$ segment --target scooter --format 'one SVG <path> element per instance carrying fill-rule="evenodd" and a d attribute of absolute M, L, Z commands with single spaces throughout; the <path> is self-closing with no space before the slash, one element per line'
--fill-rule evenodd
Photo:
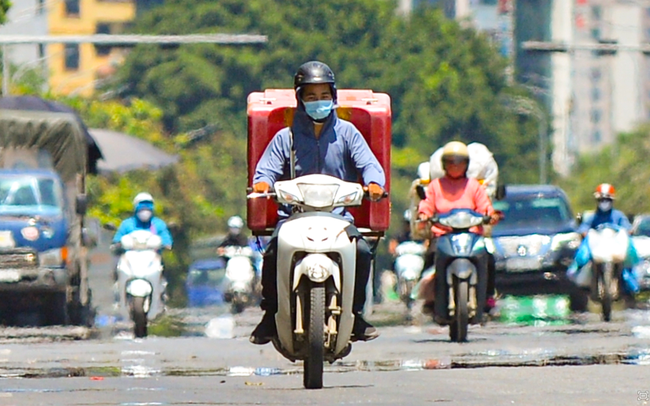
<path fill-rule="evenodd" d="M 163 276 L 163 269 L 160 252 L 162 245 L 162 241 L 160 237 L 147 230 L 136 230 L 122 237 L 119 248 L 122 252 L 117 265 L 117 290 L 119 307 L 122 314 L 127 312 L 134 324 L 134 336 L 139 339 L 147 336 L 147 322 L 153 320 L 164 311 L 163 295 L 165 294 L 167 282 Z"/>
<path fill-rule="evenodd" d="M 443 270 L 436 267 L 436 272 L 444 272 L 446 285 L 448 291 L 447 298 L 435 297 L 436 301 L 442 300 L 447 306 L 448 314 L 441 318 L 434 316 L 434 320 L 440 324 L 449 326 L 449 334 L 452 342 L 467 342 L 468 324 L 479 324 L 482 320 L 482 309 L 486 299 L 486 289 L 485 282 L 478 283 L 487 279 L 487 252 L 484 238 L 480 235 L 470 232 L 470 228 L 489 223 L 490 217 L 481 214 L 468 209 L 454 209 L 447 213 L 438 215 L 430 219 L 434 223 L 449 227 L 452 231 L 437 238 L 436 247 L 436 264 L 444 264 Z M 436 283 L 441 280 L 436 277 Z M 482 277 L 478 272 L 483 272 Z"/>
<path fill-rule="evenodd" d="M 274 183 L 275 193 L 252 193 L 248 198 L 274 196 L 278 203 L 290 205 L 293 209 L 293 213 L 278 230 L 278 259 L 277 268 L 278 308 L 275 318 L 278 335 L 273 341 L 275 348 L 285 357 L 293 362 L 300 360 L 304 361 L 303 385 L 310 390 L 323 387 L 323 362 L 327 361 L 331 363 L 348 355 L 351 350 L 350 340 L 353 328 L 354 316 L 352 309 L 355 277 L 356 241 L 350 235 L 358 230 L 344 217 L 330 212 L 336 207 L 361 205 L 364 194 L 362 186 L 356 183 L 347 182 L 328 175 L 314 174 Z"/>
<path fill-rule="evenodd" d="M 254 304 L 257 300 L 256 285 L 256 273 L 252 263 L 253 251 L 250 247 L 230 246 L 219 248 L 219 254 L 227 259 L 225 278 L 226 284 L 224 295 L 224 300 L 231 305 L 231 311 L 236 314 L 242 312 L 246 307 Z"/>
<path fill-rule="evenodd" d="M 410 312 L 414 302 L 413 291 L 419 280 L 424 267 L 424 254 L 426 249 L 423 244 L 415 241 L 406 241 L 401 243 L 396 247 L 395 252 L 396 257 L 395 262 L 395 270 L 397 278 L 397 290 L 400 298 Z"/>
<path fill-rule="evenodd" d="M 587 245 L 591 259 L 590 292 L 590 298 L 594 301 L 601 303 L 603 321 L 611 321 L 612 302 L 624 297 L 624 290 L 623 271 L 630 254 L 630 238 L 627 231 L 617 225 L 606 223 L 588 231 L 587 236 Z"/>

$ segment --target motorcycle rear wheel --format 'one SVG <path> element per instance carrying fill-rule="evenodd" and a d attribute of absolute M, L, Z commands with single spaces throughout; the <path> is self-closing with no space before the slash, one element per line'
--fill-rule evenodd
<path fill-rule="evenodd" d="M 304 369 L 303 384 L 306 389 L 321 389 L 323 385 L 324 344 L 325 306 L 325 290 L 324 286 L 313 286 L 310 291 L 309 308 L 306 313 L 309 318 L 307 327 L 308 329 L 308 341 L 307 345 L 308 351 L 307 357 L 304 361 Z"/>
<path fill-rule="evenodd" d="M 454 318 L 449 328 L 450 339 L 454 342 L 467 342 L 467 337 L 469 320 L 468 311 L 468 298 L 469 286 L 467 280 L 459 280 L 454 277 L 454 281 L 455 309 Z"/>

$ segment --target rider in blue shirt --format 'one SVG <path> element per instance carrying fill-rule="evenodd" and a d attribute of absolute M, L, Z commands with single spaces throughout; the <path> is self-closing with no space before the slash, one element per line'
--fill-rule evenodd
<path fill-rule="evenodd" d="M 335 110 L 337 99 L 334 74 L 326 64 L 315 60 L 302 65 L 294 77 L 297 105 L 292 125 L 279 131 L 270 142 L 257 165 L 253 181 L 253 191 L 259 193 L 268 192 L 275 182 L 292 178 L 290 159 L 294 159 L 295 177 L 311 174 L 325 174 L 350 182 L 357 182 L 360 176 L 372 200 L 379 200 L 384 193 L 385 173 L 360 132 L 352 123 L 338 118 Z M 255 344 L 266 344 L 277 334 L 274 317 L 277 310 L 276 264 L 277 260 L 277 238 L 274 234 L 264 255 L 262 275 L 262 298 L 261 306 L 265 313 L 260 323 L 251 334 L 250 341 Z M 361 314 L 365 301 L 365 287 L 369 279 L 372 256 L 369 244 L 360 235 L 356 237 L 357 249 L 357 259 L 353 310 L 355 314 L 352 341 L 367 341 L 378 337 L 376 329 L 364 320 Z M 287 207 L 279 207 L 280 223 L 291 214 Z M 332 212 L 342 215 L 352 222 L 354 218 L 340 206 Z"/>
<path fill-rule="evenodd" d="M 171 249 L 173 244 L 172 236 L 165 222 L 161 219 L 153 215 L 154 209 L 154 198 L 148 193 L 142 192 L 135 197 L 133 202 L 134 208 L 134 215 L 122 221 L 116 233 L 113 238 L 113 244 L 119 243 L 122 237 L 138 229 L 149 230 L 160 237 L 164 248 Z"/>
<path fill-rule="evenodd" d="M 631 228 L 631 224 L 625 214 L 621 211 L 613 208 L 613 203 L 616 193 L 614 187 L 606 182 L 597 186 L 594 196 L 597 201 L 597 208 L 594 214 L 582 222 L 578 230 L 583 236 L 583 240 L 577 252 L 574 260 L 567 270 L 567 276 L 573 280 L 578 273 L 578 271 L 590 261 L 590 256 L 587 244 L 587 234 L 590 229 L 594 229 L 603 224 L 614 224 L 630 232 Z M 624 284 L 631 293 L 636 293 L 639 288 L 631 268 L 625 268 L 623 271 Z M 634 262 L 637 254 L 633 252 L 629 261 Z M 630 242 L 630 250 L 635 251 L 633 246 Z"/>

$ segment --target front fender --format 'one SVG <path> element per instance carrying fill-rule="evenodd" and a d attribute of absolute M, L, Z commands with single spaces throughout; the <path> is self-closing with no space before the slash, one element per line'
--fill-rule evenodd
<path fill-rule="evenodd" d="M 447 268 L 447 280 L 448 286 L 452 286 L 454 274 L 458 279 L 469 279 L 470 285 L 476 285 L 478 281 L 477 280 L 477 275 L 478 273 L 476 267 L 469 259 L 463 258 L 457 258 L 450 263 Z"/>
<path fill-rule="evenodd" d="M 145 297 L 149 296 L 153 292 L 153 288 L 151 284 L 147 281 L 143 279 L 134 279 L 126 283 L 126 291 L 130 296 L 141 297 Z"/>

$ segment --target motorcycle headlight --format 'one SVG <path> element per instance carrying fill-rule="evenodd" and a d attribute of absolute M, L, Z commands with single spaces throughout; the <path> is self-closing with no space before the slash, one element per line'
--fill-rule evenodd
<path fill-rule="evenodd" d="M 569 233 L 565 233 L 557 234 L 552 238 L 551 243 L 551 250 L 556 251 L 564 247 L 572 249 L 577 249 L 581 242 L 581 235 L 576 232 L 571 232 Z"/>
<path fill-rule="evenodd" d="M 304 198 L 304 203 L 309 206 L 321 208 L 333 206 L 335 197 L 339 186 L 334 184 L 330 185 L 299 184 L 298 184 L 297 186 Z"/>
<path fill-rule="evenodd" d="M 468 233 L 462 233 L 460 234 L 456 234 L 451 237 L 451 244 L 454 251 L 457 255 L 469 255 L 471 251 L 472 247 L 472 236 Z"/>

